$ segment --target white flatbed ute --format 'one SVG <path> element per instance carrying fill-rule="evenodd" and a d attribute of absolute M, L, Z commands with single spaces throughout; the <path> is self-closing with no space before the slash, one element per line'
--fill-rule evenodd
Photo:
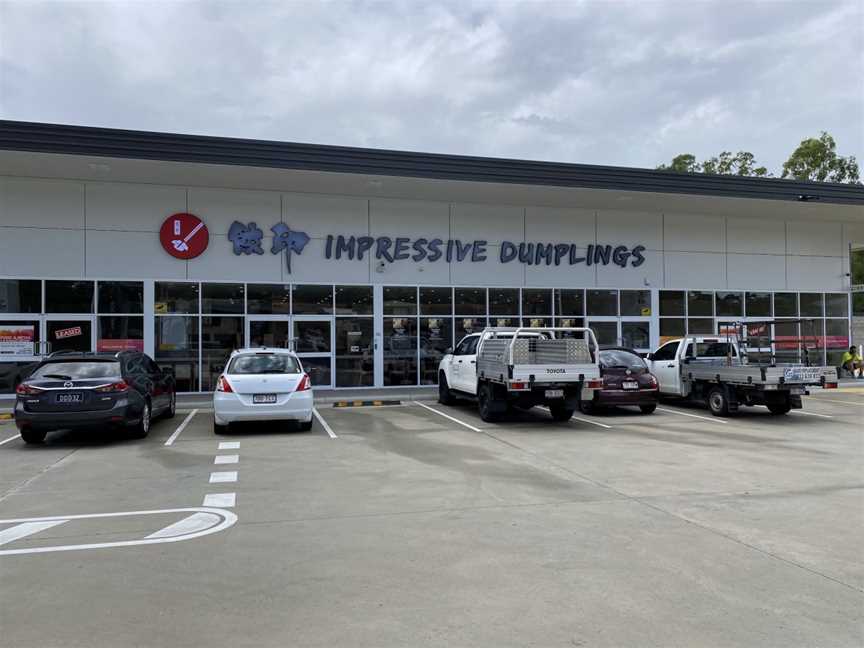
<path fill-rule="evenodd" d="M 829 366 L 812 366 L 802 363 L 777 363 L 773 356 L 766 363 L 750 363 L 747 354 L 733 337 L 706 336 L 702 337 L 691 336 L 667 342 L 656 351 L 648 355 L 648 365 L 658 381 L 661 395 L 684 398 L 707 405 L 714 416 L 725 416 L 737 412 L 740 406 L 765 405 L 774 415 L 782 415 L 802 407 L 801 397 L 807 393 L 808 387 L 837 388 L 837 369 Z"/>
<path fill-rule="evenodd" d="M 602 388 L 595 335 L 589 328 L 569 327 L 488 327 L 481 332 L 466 336 L 452 352 L 445 355 L 439 366 L 439 401 L 448 404 L 461 395 L 476 398 L 480 415 L 484 421 L 498 420 L 515 407 L 529 409 L 536 405 L 547 405 L 554 420 L 569 420 L 581 400 L 593 399 L 593 391 Z"/>

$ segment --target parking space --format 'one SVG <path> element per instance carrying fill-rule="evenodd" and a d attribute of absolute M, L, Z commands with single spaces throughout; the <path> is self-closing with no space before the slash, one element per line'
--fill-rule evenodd
<path fill-rule="evenodd" d="M 757 407 L 731 419 L 713 419 L 705 410 L 666 403 L 651 416 L 621 409 L 557 423 L 539 407 L 500 423 L 483 423 L 472 404 L 445 406 L 428 400 L 381 407 L 334 407 L 321 403 L 311 432 L 299 432 L 286 425 L 248 425 L 217 436 L 206 406 L 155 424 L 148 438 L 136 441 L 87 432 L 53 434 L 44 446 L 27 446 L 17 439 L 0 446 L 0 519 L 27 522 L 0 522 L 0 568 L 3 574 L 0 620 L 6 641 L 15 646 L 218 645 L 284 646 L 489 645 L 805 645 L 848 646 L 862 644 L 864 507 L 862 397 L 840 389 L 807 397 L 804 411 L 777 418 Z M 2 550 L 86 544 L 102 546 L 74 551 L 3 555 Z M 156 510 L 150 515 L 77 519 L 70 516 Z"/>

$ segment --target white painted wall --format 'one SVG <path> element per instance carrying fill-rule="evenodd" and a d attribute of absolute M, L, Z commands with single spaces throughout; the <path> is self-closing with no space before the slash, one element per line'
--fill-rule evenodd
<path fill-rule="evenodd" d="M 834 291 L 847 289 L 848 243 L 864 241 L 864 223 L 761 220 L 758 214 L 742 214 L 737 202 L 729 200 L 729 217 L 645 211 L 633 200 L 631 209 L 600 211 L 578 208 L 556 208 L 386 199 L 330 195 L 4 177 L 0 179 L 0 276 L 123 278 L 232 281 L 518 286 L 812 290 Z M 487 262 L 397 261 L 378 272 L 376 259 L 328 261 L 323 258 L 327 234 L 397 236 L 488 241 Z M 583 249 L 589 244 L 644 245 L 646 262 L 638 268 L 613 266 L 500 264 L 498 257 L 500 242 L 573 242 Z M 207 223 L 212 241 L 203 256 L 188 262 L 176 260 L 161 250 L 157 233 L 164 219 L 180 210 L 195 213 Z M 270 254 L 271 226 L 281 221 L 313 237 L 302 254 L 293 256 L 293 273 L 288 275 L 283 256 Z M 226 235 L 232 221 L 255 222 L 264 232 L 264 255 L 235 256 Z"/>

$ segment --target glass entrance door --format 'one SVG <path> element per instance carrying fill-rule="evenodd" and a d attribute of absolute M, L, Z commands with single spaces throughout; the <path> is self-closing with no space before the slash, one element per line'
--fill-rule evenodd
<path fill-rule="evenodd" d="M 333 377 L 333 318 L 308 316 L 297 316 L 293 317 L 274 315 L 247 318 L 247 345 L 251 347 L 262 346 L 280 348 L 290 348 L 296 352 L 304 368 L 310 376 L 313 386 L 324 387 L 332 387 Z"/>

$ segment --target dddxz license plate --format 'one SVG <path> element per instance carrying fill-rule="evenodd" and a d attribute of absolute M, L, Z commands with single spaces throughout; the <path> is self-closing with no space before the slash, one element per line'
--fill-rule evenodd
<path fill-rule="evenodd" d="M 55 401 L 59 404 L 75 404 L 83 402 L 83 393 L 60 393 L 55 396 Z"/>
<path fill-rule="evenodd" d="M 258 404 L 269 404 L 276 403 L 276 394 L 257 394 L 253 396 L 253 403 Z"/>

